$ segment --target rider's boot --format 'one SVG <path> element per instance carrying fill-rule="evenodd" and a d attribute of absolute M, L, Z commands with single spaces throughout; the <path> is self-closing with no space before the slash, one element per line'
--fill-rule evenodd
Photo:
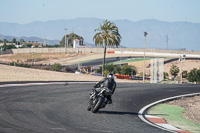
<path fill-rule="evenodd" d="M 107 98 L 108 100 L 107 104 L 112 104 L 112 99 L 110 94 Z"/>
<path fill-rule="evenodd" d="M 87 108 L 88 111 L 92 110 L 91 109 L 91 105 L 89 104 Z"/>
<path fill-rule="evenodd" d="M 91 109 L 91 99 L 88 104 L 87 110 L 90 111 Z"/>

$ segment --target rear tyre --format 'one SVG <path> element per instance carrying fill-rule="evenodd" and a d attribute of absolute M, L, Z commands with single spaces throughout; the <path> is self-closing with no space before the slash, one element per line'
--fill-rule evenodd
<path fill-rule="evenodd" d="M 98 111 L 101 107 L 103 103 L 104 99 L 103 97 L 98 97 L 98 100 L 95 106 L 93 106 L 92 111 L 93 113 L 97 113 Z"/>

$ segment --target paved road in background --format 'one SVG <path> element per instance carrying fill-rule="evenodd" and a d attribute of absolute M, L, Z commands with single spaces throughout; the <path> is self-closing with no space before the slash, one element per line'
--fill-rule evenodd
<path fill-rule="evenodd" d="M 153 127 L 145 123 L 138 118 L 138 113 L 140 109 L 146 105 L 161 99 L 184 94 L 200 92 L 200 85 L 175 85 L 153 84 L 120 83 L 117 84 L 117 88 L 113 98 L 113 105 L 107 105 L 105 109 L 100 110 L 96 115 L 86 110 L 90 91 L 94 83 L 85 83 L 77 84 L 55 85 L 26 86 L 20 87 L 0 87 L 0 132 L 5 133 L 22 133 L 20 132 L 29 133 L 33 133 L 37 132 L 42 133 L 168 133 L 166 131 Z"/>
<path fill-rule="evenodd" d="M 141 57 L 134 57 L 128 56 L 130 57 L 116 57 L 106 58 L 106 63 L 112 63 L 117 61 L 129 59 L 136 58 L 143 58 Z M 102 65 L 102 63 L 103 59 L 97 59 L 95 60 L 83 63 L 82 62 L 82 66 L 89 66 Z"/>

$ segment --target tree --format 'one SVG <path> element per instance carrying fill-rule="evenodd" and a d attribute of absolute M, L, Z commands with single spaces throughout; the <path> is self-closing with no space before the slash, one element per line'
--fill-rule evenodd
<path fill-rule="evenodd" d="M 120 74 L 121 72 L 121 67 L 119 66 L 115 66 L 113 72 L 115 74 Z"/>
<path fill-rule="evenodd" d="M 191 70 L 187 75 L 187 77 L 186 77 L 189 82 L 200 82 L 200 67 L 199 69 L 195 68 Z"/>
<path fill-rule="evenodd" d="M 184 70 L 182 73 L 182 77 L 185 78 L 187 77 L 187 72 L 188 74 L 187 70 Z"/>
<path fill-rule="evenodd" d="M 68 46 L 71 46 L 72 48 L 73 44 L 73 40 L 75 39 L 79 39 L 80 41 L 83 40 L 83 37 L 80 36 L 76 34 L 72 33 L 68 34 L 70 35 L 66 35 L 66 37 L 68 40 Z M 60 43 L 60 46 L 65 46 L 65 34 L 62 39 L 59 43 Z M 67 41 L 67 40 L 66 39 L 66 41 Z"/>
<path fill-rule="evenodd" d="M 167 79 L 169 75 L 167 74 L 169 73 L 165 72 L 162 74 L 164 75 L 164 79 Z"/>
<path fill-rule="evenodd" d="M 118 31 L 118 27 L 113 23 L 107 20 L 106 19 L 103 23 L 103 25 L 100 24 L 100 27 L 97 29 L 95 29 L 95 32 L 98 31 L 94 36 L 93 39 L 95 42 L 95 46 L 100 45 L 100 46 L 104 46 L 104 54 L 103 61 L 102 65 L 103 65 L 102 69 L 102 73 L 104 77 L 105 76 L 104 72 L 105 66 L 106 50 L 107 46 L 110 47 L 114 47 L 114 46 L 118 47 L 120 45 L 121 37 L 121 36 Z"/>
<path fill-rule="evenodd" d="M 22 46 L 25 48 L 31 48 L 32 46 L 32 44 L 27 43 Z"/>
<path fill-rule="evenodd" d="M 62 67 L 62 65 L 58 63 L 56 63 L 54 64 L 50 67 L 51 72 L 52 71 L 61 71 Z"/>
<path fill-rule="evenodd" d="M 4 44 L 9 43 L 9 41 L 5 39 L 3 41 Z"/>
<path fill-rule="evenodd" d="M 132 67 L 127 65 L 123 65 L 125 66 L 122 66 L 121 70 L 121 74 L 124 75 L 136 75 L 136 71 L 135 68 Z"/>
<path fill-rule="evenodd" d="M 172 67 L 170 69 L 170 74 L 174 76 L 175 78 L 178 74 L 179 72 L 180 71 L 178 67 L 174 65 L 172 65 Z"/>
<path fill-rule="evenodd" d="M 3 46 L 1 46 L 1 47 L 4 52 L 6 49 L 11 49 L 16 48 L 15 45 L 6 45 L 5 42 Z"/>
<path fill-rule="evenodd" d="M 23 44 L 24 41 L 25 43 L 24 39 L 20 39 L 20 44 Z"/>
<path fill-rule="evenodd" d="M 11 42 L 12 43 L 17 43 L 17 42 L 16 38 L 13 38 Z"/>

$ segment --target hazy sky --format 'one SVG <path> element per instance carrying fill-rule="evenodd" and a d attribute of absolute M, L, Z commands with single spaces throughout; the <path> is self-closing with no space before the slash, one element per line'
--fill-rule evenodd
<path fill-rule="evenodd" d="M 10 22 L 23 24 L 28 23 L 34 21 L 44 21 L 62 19 L 69 19 L 89 17 L 93 17 L 97 18 L 113 20 L 120 19 L 127 19 L 133 21 L 138 21 L 144 19 L 155 19 L 163 21 L 167 21 L 171 22 L 178 21 L 187 21 L 195 23 L 200 23 L 200 0 L 0 0 L 0 22 Z"/>

